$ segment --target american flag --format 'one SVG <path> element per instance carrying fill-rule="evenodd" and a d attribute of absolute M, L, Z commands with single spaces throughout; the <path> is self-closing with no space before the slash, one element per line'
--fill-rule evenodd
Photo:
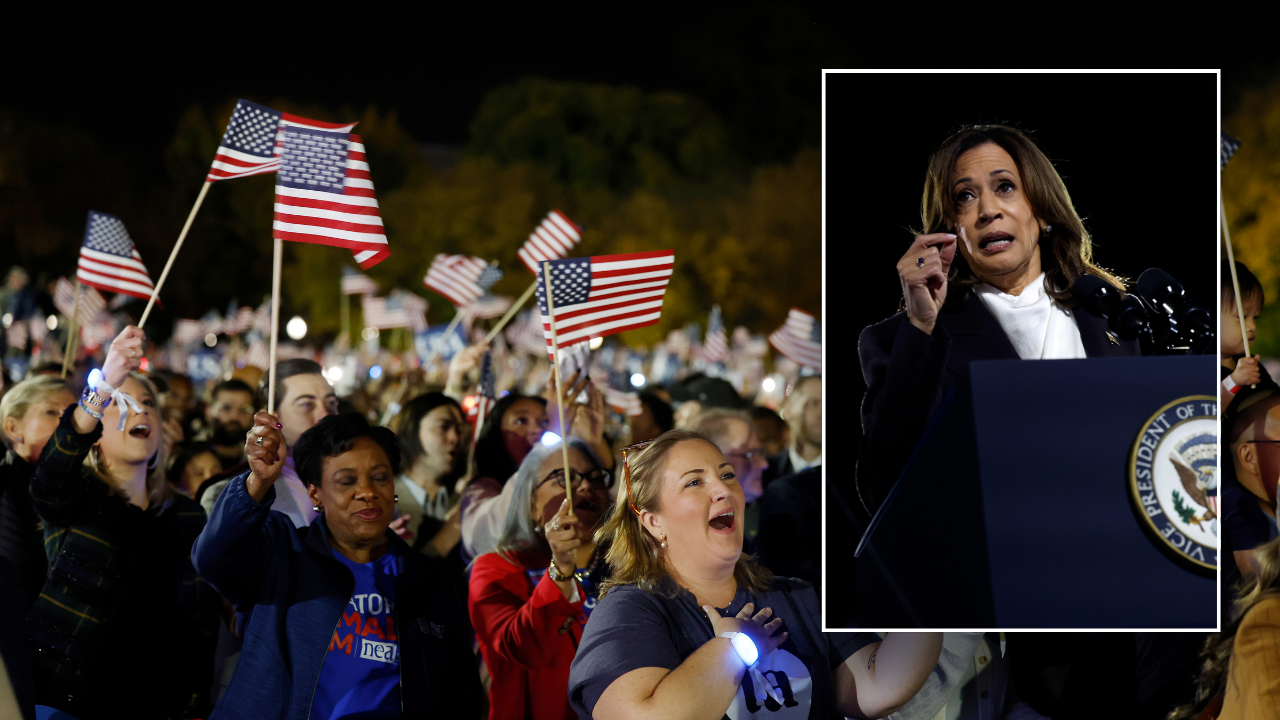
<path fill-rule="evenodd" d="M 357 294 L 376 295 L 379 290 L 378 286 L 372 279 L 365 275 L 348 267 L 342 267 L 341 292 L 348 295 L 353 294 Z"/>
<path fill-rule="evenodd" d="M 737 326 L 733 334 L 734 352 L 743 357 L 750 358 L 762 358 L 769 355 L 768 344 L 763 337 L 751 335 L 745 327 Z"/>
<path fill-rule="evenodd" d="M 225 323 L 216 310 L 210 310 L 201 319 L 202 329 L 204 334 L 212 334 L 216 336 L 225 332 Z"/>
<path fill-rule="evenodd" d="M 91 351 L 103 345 L 111 342 L 117 334 L 117 322 L 115 317 L 105 310 L 98 313 L 93 320 L 82 328 L 81 333 L 84 348 Z"/>
<path fill-rule="evenodd" d="M 54 305 L 60 313 L 69 318 L 75 313 L 77 324 L 82 327 L 90 323 L 97 314 L 105 309 L 107 304 L 102 295 L 92 287 L 86 287 L 82 289 L 78 308 L 76 304 L 76 290 L 72 283 L 65 278 L 59 278 L 55 285 Z"/>
<path fill-rule="evenodd" d="M 643 408 L 637 393 L 618 390 L 614 388 L 606 386 L 604 390 L 605 402 L 621 413 L 630 416 L 637 416 L 642 414 Z"/>
<path fill-rule="evenodd" d="M 362 143 L 358 135 L 287 126 L 276 185 L 274 237 L 284 240 L 322 244 L 350 248 L 361 269 L 366 269 L 386 258 L 389 250 Z"/>
<path fill-rule="evenodd" d="M 1221 134 L 1221 162 L 1220 169 L 1224 168 L 1228 161 L 1241 145 L 1240 141 L 1230 136 L 1223 131 Z"/>
<path fill-rule="evenodd" d="M 469 304 L 462 310 L 463 316 L 460 322 L 469 332 L 476 320 L 500 317 L 508 311 L 513 303 L 513 299 L 509 297 L 486 294 L 476 301 Z"/>
<path fill-rule="evenodd" d="M 544 334 L 532 310 L 519 313 L 510 321 L 505 330 L 505 336 L 508 343 L 513 349 L 518 349 L 535 355 L 544 353 L 546 349 Z"/>
<path fill-rule="evenodd" d="M 519 257 L 526 267 L 536 274 L 540 274 L 540 266 L 543 261 L 564 258 L 580 240 L 582 227 L 574 223 L 558 210 L 553 209 L 534 231 L 518 252 Z"/>
<path fill-rule="evenodd" d="M 821 327 L 814 316 L 797 308 L 792 308 L 784 325 L 769 336 L 770 343 L 785 356 L 801 365 L 821 369 L 822 364 L 821 339 Z"/>
<path fill-rule="evenodd" d="M 473 408 L 477 420 L 488 416 L 497 399 L 496 390 L 496 376 L 493 370 L 492 352 L 486 351 L 482 359 L 479 384 L 476 404 Z M 475 440 L 475 435 L 473 435 L 473 449 Z"/>
<path fill-rule="evenodd" d="M 9 347 L 21 351 L 25 351 L 28 340 L 29 333 L 29 329 L 25 320 L 12 320 L 6 331 L 6 342 Z"/>
<path fill-rule="evenodd" d="M 435 291 L 449 299 L 455 306 L 462 307 L 470 304 L 479 299 L 502 275 L 501 270 L 478 257 L 471 256 L 438 254 L 433 261 L 423 282 L 426 287 Z"/>
<path fill-rule="evenodd" d="M 703 357 L 707 362 L 716 363 L 724 363 L 728 357 L 728 346 L 720 309 L 718 305 L 714 305 L 711 312 L 702 350 Z"/>
<path fill-rule="evenodd" d="M 658 323 L 664 295 L 672 273 L 674 254 L 673 249 L 647 252 L 555 260 L 549 262 L 554 303 L 556 341 L 561 351 L 588 340 Z M 548 355 L 552 360 L 552 332 L 543 274 L 539 273 L 536 289 Z"/>
<path fill-rule="evenodd" d="M 254 313 L 253 329 L 265 335 L 271 332 L 271 321 L 272 311 L 270 299 L 267 299 Z"/>
<path fill-rule="evenodd" d="M 81 283 L 105 291 L 122 293 L 149 300 L 154 289 L 146 268 L 126 230 L 122 221 L 115 216 L 90 210 L 84 240 L 80 253 L 77 276 Z"/>
<path fill-rule="evenodd" d="M 256 103 L 241 99 L 234 110 L 206 180 L 213 181 L 273 172 L 279 170 L 285 127 L 297 127 L 350 133 L 356 123 L 346 124 L 330 123 L 308 119 L 281 112 Z"/>
<path fill-rule="evenodd" d="M 202 341 L 205 334 L 202 323 L 198 320 L 180 319 L 175 322 L 174 332 L 172 336 L 174 343 L 180 346 L 188 346 Z"/>
<path fill-rule="evenodd" d="M 226 334 L 231 335 L 242 333 L 247 331 L 253 328 L 255 318 L 253 309 L 248 307 L 242 307 L 237 311 L 233 307 L 228 309 L 228 313 L 224 319 L 223 330 Z"/>
<path fill-rule="evenodd" d="M 419 298 L 405 302 L 406 293 L 395 292 L 385 298 L 362 296 L 362 306 L 364 314 L 364 326 L 381 329 L 404 328 L 414 327 L 415 320 L 411 316 L 425 314 L 426 301 Z M 413 311 L 420 308 L 420 312 Z M 425 331 L 425 319 L 423 323 Z"/>
<path fill-rule="evenodd" d="M 397 292 L 392 295 L 397 296 L 407 315 L 410 329 L 416 334 L 426 331 L 427 327 L 426 314 L 429 306 L 428 301 L 412 293 L 404 292 Z"/>
<path fill-rule="evenodd" d="M 269 347 L 263 339 L 261 335 L 255 333 L 249 343 L 243 358 L 247 366 L 252 366 L 269 371 L 270 359 Z"/>

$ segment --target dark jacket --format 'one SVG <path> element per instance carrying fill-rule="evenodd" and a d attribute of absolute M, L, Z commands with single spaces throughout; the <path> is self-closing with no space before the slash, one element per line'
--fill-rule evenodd
<path fill-rule="evenodd" d="M 971 291 L 944 306 L 930 336 L 910 323 L 904 311 L 865 329 L 859 337 L 859 356 L 867 389 L 862 408 L 863 436 L 860 444 L 856 479 L 858 493 L 869 512 L 873 513 L 897 479 L 938 406 L 971 361 L 1020 358 L 995 317 Z M 1072 309 L 1087 357 L 1125 357 L 1141 355 L 1137 341 L 1118 341 L 1109 335 L 1105 321 L 1076 306 Z"/>
<path fill-rule="evenodd" d="M 44 584 L 48 564 L 43 547 L 43 526 L 32 504 L 30 487 L 35 467 L 16 454 L 13 450 L 9 450 L 0 462 L 0 556 L 9 561 L 24 599 L 26 609 L 31 607 Z"/>
<path fill-rule="evenodd" d="M 206 712 L 219 605 L 215 591 L 196 575 L 190 560 L 191 546 L 205 524 L 204 512 L 191 500 L 179 494 L 143 510 L 116 494 L 83 463 L 102 433 L 101 425 L 83 436 L 75 430 L 69 405 L 38 462 L 31 487 L 33 505 L 45 524 L 45 547 L 50 563 L 48 578 L 28 617 L 28 629 L 36 648 L 36 700 L 87 720 L 100 717 L 162 718 L 202 716 Z"/>
<path fill-rule="evenodd" d="M 767 486 L 759 503 L 760 510 L 757 558 L 776 575 L 801 579 L 811 583 L 821 594 L 822 498 L 822 466 L 815 466 L 779 479 Z"/>
<path fill-rule="evenodd" d="M 227 691 L 211 718 L 307 720 L 326 651 L 355 587 L 351 573 L 333 554 L 323 513 L 307 528 L 297 529 L 285 514 L 269 510 L 276 494 L 273 486 L 261 503 L 253 501 L 246 487 L 247 473 L 233 479 L 219 497 L 204 533 L 197 540 L 192 559 L 201 575 L 236 606 L 244 648 Z M 436 560 L 412 551 L 404 542 L 388 530 L 393 550 L 403 558 L 405 566 L 395 581 L 396 624 L 399 629 L 401 688 L 404 717 L 477 718 L 483 702 L 475 657 L 471 652 L 467 625 L 450 579 Z"/>

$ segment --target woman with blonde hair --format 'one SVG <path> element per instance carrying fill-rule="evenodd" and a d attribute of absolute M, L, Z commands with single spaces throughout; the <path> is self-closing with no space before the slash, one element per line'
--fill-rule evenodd
<path fill-rule="evenodd" d="M 63 409 L 76 400 L 67 382 L 56 377 L 41 376 L 22 381 L 10 389 L 0 400 L 0 422 L 7 451 L 0 463 L 0 556 L 12 563 L 27 608 L 34 602 L 44 584 L 47 562 L 43 548 L 43 535 L 38 517 L 32 504 L 30 486 L 40 454 L 57 425 Z"/>
<path fill-rule="evenodd" d="M 190 561 L 191 547 L 206 521 L 197 503 L 173 491 L 166 479 L 156 389 L 145 376 L 135 372 L 142 360 L 143 331 L 130 325 L 113 341 L 101 372 L 93 374 L 78 404 L 66 407 L 37 465 L 31 491 L 35 508 L 45 524 L 45 548 L 50 565 L 47 581 L 27 619 L 36 648 L 36 701 L 87 720 L 105 716 L 143 718 L 204 717 L 211 680 L 213 648 L 219 603 L 216 594 L 197 576 Z"/>
<path fill-rule="evenodd" d="M 597 534 L 597 544 L 607 544 L 612 577 L 602 585 L 600 601 L 586 626 L 569 675 L 569 700 L 580 717 L 597 719 L 794 717 L 815 719 L 885 717 L 907 703 L 923 686 L 940 658 L 942 633 L 889 633 L 883 641 L 869 633 L 822 633 L 818 599 L 810 583 L 773 576 L 742 551 L 743 492 L 722 452 L 700 433 L 673 429 L 651 442 L 628 448 L 623 470 L 625 481 L 610 517 Z"/>

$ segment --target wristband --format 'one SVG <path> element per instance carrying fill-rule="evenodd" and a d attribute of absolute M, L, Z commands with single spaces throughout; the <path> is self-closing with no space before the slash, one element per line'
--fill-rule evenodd
<path fill-rule="evenodd" d="M 559 573 L 554 560 L 549 565 L 548 573 L 553 581 L 561 582 L 571 580 L 575 577 L 572 572 L 566 575 Z"/>
<path fill-rule="evenodd" d="M 82 393 L 81 400 L 81 404 L 96 406 L 98 409 L 103 410 L 112 403 L 110 397 L 99 393 L 91 387 L 86 386 Z"/>
<path fill-rule="evenodd" d="M 749 667 L 755 665 L 759 657 L 758 650 L 751 639 L 747 634 L 740 632 L 725 632 L 719 634 L 719 637 L 729 638 L 733 648 L 741 660 Z"/>
<path fill-rule="evenodd" d="M 79 403 L 79 407 L 92 417 L 100 421 L 103 419 L 104 413 L 93 409 L 88 406 L 83 399 Z"/>
<path fill-rule="evenodd" d="M 1229 375 L 1222 381 L 1222 385 L 1230 394 L 1234 395 L 1238 394 L 1242 386 L 1236 384 L 1231 376 Z"/>

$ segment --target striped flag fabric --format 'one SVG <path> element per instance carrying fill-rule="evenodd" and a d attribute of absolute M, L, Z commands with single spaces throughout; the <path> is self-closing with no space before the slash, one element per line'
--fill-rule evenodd
<path fill-rule="evenodd" d="M 273 236 L 282 240 L 338 246 L 351 249 L 360 268 L 366 269 L 386 258 L 389 250 L 361 139 L 358 135 L 286 126 L 280 164 L 277 174 Z"/>
<path fill-rule="evenodd" d="M 659 321 L 666 287 L 672 274 L 674 255 L 673 249 L 646 252 L 554 260 L 544 264 L 549 268 L 554 305 L 556 343 L 561 351 L 594 338 L 655 324 Z M 540 272 L 536 290 L 549 359 L 555 360 L 552 350 L 552 328 L 546 290 L 546 278 Z"/>
<path fill-rule="evenodd" d="M 91 287 L 86 287 L 81 290 L 78 308 L 76 304 L 76 290 L 71 281 L 65 278 L 59 278 L 55 286 L 54 303 L 57 310 L 66 317 L 70 318 L 74 310 L 77 324 L 83 327 L 90 323 L 98 313 L 106 309 L 107 303 L 101 294 L 95 289 Z"/>
<path fill-rule="evenodd" d="M 637 393 L 618 390 L 607 385 L 604 389 L 605 402 L 619 412 L 629 416 L 637 416 L 642 414 L 643 408 Z"/>
<path fill-rule="evenodd" d="M 175 322 L 174 332 L 172 336 L 174 343 L 180 346 L 187 346 L 195 344 L 203 340 L 205 333 L 203 329 L 203 324 L 198 320 L 184 319 L 180 319 Z"/>
<path fill-rule="evenodd" d="M 496 317 L 500 317 L 508 311 L 513 303 L 513 299 L 509 297 L 486 294 L 476 301 L 469 304 L 462 310 L 463 316 L 460 322 L 469 332 L 476 320 L 489 319 Z"/>
<path fill-rule="evenodd" d="M 270 367 L 270 359 L 269 346 L 263 339 L 261 335 L 255 334 L 248 345 L 243 358 L 246 365 L 257 367 L 265 371 L 269 371 Z"/>
<path fill-rule="evenodd" d="M 559 210 L 553 209 L 532 233 L 518 252 L 518 256 L 527 268 L 536 275 L 540 273 L 540 265 L 543 261 L 565 258 L 581 238 L 582 227 L 573 222 Z"/>
<path fill-rule="evenodd" d="M 278 171 L 281 163 L 280 157 L 286 128 L 295 127 L 349 133 L 356 124 L 327 123 L 285 113 L 240 98 L 230 119 L 226 130 L 218 148 L 207 181 L 215 181 Z"/>
<path fill-rule="evenodd" d="M 801 365 L 821 370 L 822 363 L 821 342 L 821 327 L 813 315 L 796 308 L 792 308 L 784 325 L 769 336 L 769 342 L 782 354 Z"/>
<path fill-rule="evenodd" d="M 375 295 L 379 292 L 378 285 L 369 277 L 344 265 L 342 269 L 341 292 L 346 295 L 356 294 Z"/>
<path fill-rule="evenodd" d="M 487 350 L 484 355 L 481 364 L 479 385 L 477 394 L 476 403 L 468 414 L 469 420 L 478 421 L 484 417 L 488 417 L 497 399 L 496 388 L 496 376 L 493 369 L 492 352 Z M 473 435 L 473 449 L 475 440 L 475 435 Z"/>
<path fill-rule="evenodd" d="M 546 352 L 545 338 L 542 330 L 532 310 L 518 313 L 509 323 L 505 329 L 504 335 L 508 343 L 513 349 L 518 349 L 536 355 Z"/>
<path fill-rule="evenodd" d="M 81 335 L 84 349 L 91 351 L 103 345 L 111 342 L 117 335 L 117 322 L 115 316 L 104 310 L 96 315 L 93 320 L 82 328 Z"/>
<path fill-rule="evenodd" d="M 81 283 L 100 290 L 125 294 L 144 299 L 150 299 L 154 287 L 147 270 L 121 220 L 115 216 L 90 210 L 78 265 L 77 276 Z"/>
<path fill-rule="evenodd" d="M 719 305 L 714 305 L 711 312 L 702 348 L 703 357 L 707 362 L 716 363 L 724 363 L 728 357 L 728 345 Z"/>
<path fill-rule="evenodd" d="M 29 329 L 26 320 L 12 320 L 10 325 L 5 329 L 6 335 L 6 342 L 9 348 L 15 349 L 25 352 L 29 336 Z"/>
<path fill-rule="evenodd" d="M 763 358 L 769 355 L 768 344 L 763 337 L 751 335 L 744 326 L 737 326 L 733 334 L 734 353 L 744 358 Z"/>
<path fill-rule="evenodd" d="M 237 310 L 233 307 L 228 309 L 228 313 L 223 321 L 223 325 L 222 332 L 231 335 L 242 333 L 252 329 L 254 322 L 254 312 L 252 308 L 246 307 L 242 307 Z"/>
<path fill-rule="evenodd" d="M 362 296 L 362 307 L 364 315 L 364 326 L 381 329 L 406 328 L 411 326 L 408 312 L 398 296 L 394 295 L 382 298 L 366 296 Z"/>
<path fill-rule="evenodd" d="M 481 258 L 473 256 L 437 254 L 423 282 L 426 287 L 446 297 L 456 306 L 460 308 L 470 304 L 482 297 L 490 286 L 502 277 L 502 272 L 496 265 L 492 265 Z"/>
<path fill-rule="evenodd" d="M 427 328 L 426 314 L 429 306 L 428 301 L 412 293 L 404 292 L 397 292 L 392 294 L 397 296 L 406 313 L 410 328 L 414 334 L 425 332 Z"/>
<path fill-rule="evenodd" d="M 253 329 L 265 335 L 271 333 L 271 320 L 272 310 L 270 297 L 254 312 Z"/>
<path fill-rule="evenodd" d="M 1224 132 L 1221 132 L 1221 159 L 1220 170 L 1223 169 L 1231 157 L 1240 147 L 1240 141 Z"/>

